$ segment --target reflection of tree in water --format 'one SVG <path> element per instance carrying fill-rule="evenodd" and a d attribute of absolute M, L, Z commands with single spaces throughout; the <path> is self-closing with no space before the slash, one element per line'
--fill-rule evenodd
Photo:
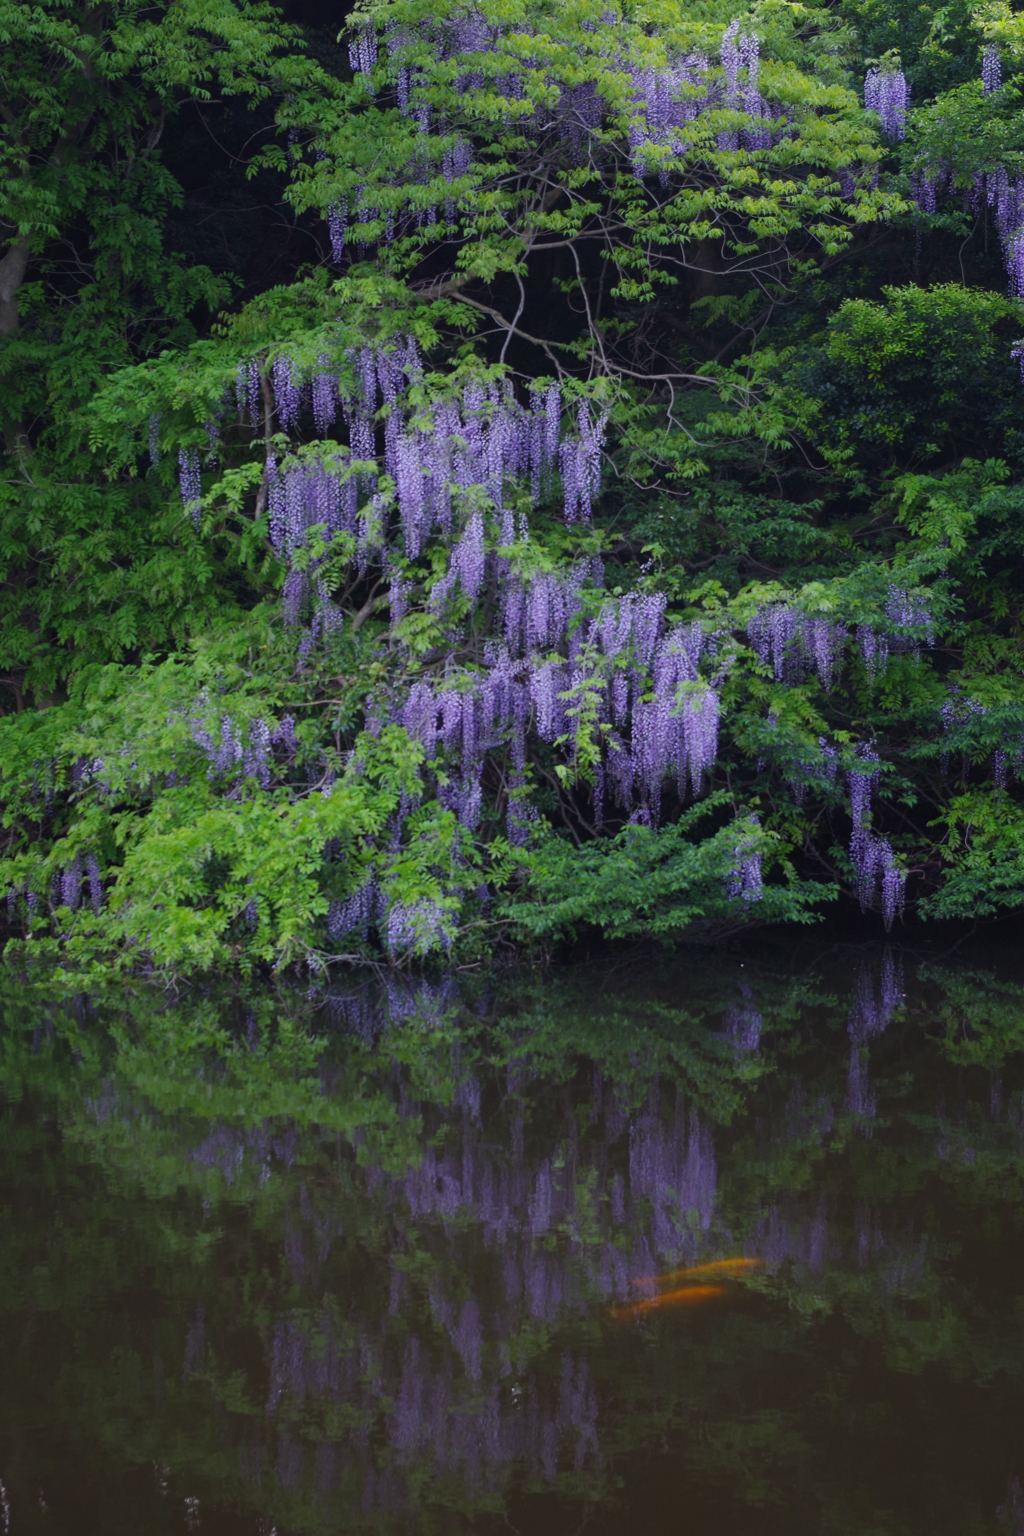
<path fill-rule="evenodd" d="M 689 1325 L 650 1313 L 637 1323 L 610 1320 L 609 1309 L 657 1293 L 650 1276 L 741 1252 L 764 1261 L 745 1289 L 733 1280 L 714 1322 L 719 1375 L 742 1367 L 785 1324 L 795 1348 L 812 1313 L 849 1312 L 858 1330 L 916 1358 L 958 1350 L 957 1369 L 972 1375 L 972 1359 L 1018 1360 L 1019 1345 L 970 1333 L 971 1304 L 944 1268 L 951 1233 L 921 1228 L 913 1198 L 923 1179 L 970 1177 L 966 1148 L 1010 1174 L 1024 1142 L 1020 1095 L 1006 1080 L 1007 1068 L 936 1116 L 934 1078 L 922 1070 L 920 1095 L 901 1123 L 897 1180 L 887 1136 L 905 1087 L 896 1047 L 905 984 L 891 957 L 856 968 L 849 985 L 810 998 L 849 1041 L 849 1067 L 829 1034 L 818 1065 L 800 1063 L 799 1007 L 776 1005 L 764 987 L 730 978 L 697 1030 L 635 1005 L 628 1037 L 614 999 L 606 1056 L 573 1045 L 573 1019 L 561 1019 L 557 1058 L 539 1024 L 524 1032 L 514 1012 L 501 1049 L 490 1024 L 485 1051 L 474 1044 L 480 1021 L 455 1019 L 453 986 L 392 983 L 389 996 L 364 991 L 331 1004 L 342 1039 L 320 1070 L 327 1108 L 351 1105 L 351 1129 L 341 1138 L 275 1118 L 231 1121 L 157 1114 L 109 1069 L 85 1093 L 83 1125 L 108 1158 L 174 1164 L 176 1184 L 201 1188 L 213 1211 L 243 1211 L 262 1255 L 251 1291 L 240 1283 L 253 1256 L 232 1259 L 214 1242 L 191 1278 L 160 1392 L 204 1410 L 252 1503 L 282 1498 L 293 1524 L 342 1508 L 351 1522 L 406 1518 L 428 1496 L 472 1507 L 505 1497 L 511 1485 L 606 1489 L 624 1445 L 643 1444 L 665 1415 L 649 1401 L 654 1390 L 681 1404 L 703 1359 Z M 715 1121 L 723 1071 L 746 1094 L 746 1111 Z M 162 1255 L 149 1238 L 170 1279 L 182 1275 L 173 1245 Z M 600 1010 L 591 999 L 581 1011 L 592 1042 Z M 666 1040 L 690 1074 L 666 1066 Z M 673 1358 L 679 1380 L 660 1378 Z"/>
<path fill-rule="evenodd" d="M 502 1137 L 480 1114 L 481 1082 L 468 1078 L 458 1086 L 444 1141 L 426 1143 L 420 1163 L 395 1176 L 359 1169 L 365 1196 L 398 1239 L 390 1258 L 386 1303 L 370 1314 L 326 1305 L 317 1313 L 305 1308 L 279 1317 L 266 1332 L 268 1384 L 264 1418 L 281 1426 L 273 1466 L 283 1488 L 360 1484 L 362 1507 L 398 1511 L 409 1503 L 401 1469 L 428 1463 L 437 1477 L 455 1471 L 475 1490 L 499 1489 L 513 1467 L 553 1484 L 560 1468 L 600 1470 L 596 1397 L 586 1353 L 568 1349 L 538 1365 L 529 1359 L 530 1340 L 617 1298 L 636 1298 L 630 1281 L 705 1253 L 713 1225 L 717 1180 L 711 1131 L 676 1093 L 667 1112 L 656 1082 L 641 1109 L 631 1113 L 597 1071 L 588 1086 L 603 1111 L 581 1139 L 575 1104 L 568 1105 L 561 1135 L 541 1156 L 525 1157 L 524 1102 L 513 1091 Z M 343 1226 L 303 1182 L 293 1183 L 284 1222 L 283 1256 L 291 1282 L 308 1296 L 323 1285 L 332 1242 Z M 189 1156 L 235 1179 L 247 1158 L 261 1160 L 292 1151 L 260 1129 L 234 1132 L 222 1126 L 193 1147 Z M 353 1428 L 327 1454 L 289 1435 L 287 1425 L 322 1415 L 326 1403 L 344 1411 Z M 261 1429 L 242 1463 L 262 1477 L 266 1453 Z M 381 1438 L 370 1430 L 383 1422 L 388 1464 L 380 1470 Z M 412 1227 L 421 1246 L 417 1253 L 400 1235 Z M 429 1107 L 405 1102 L 404 1113 L 429 1115 Z M 192 1329 L 185 1349 L 189 1362 L 196 1353 Z M 423 1280 L 425 1249 L 429 1251 L 429 1279 Z M 594 1206 L 595 1187 L 607 1196 Z"/>
<path fill-rule="evenodd" d="M 660 1272 L 741 1251 L 763 1260 L 768 1282 L 785 1269 L 791 1283 L 815 1285 L 828 1269 L 870 1270 L 887 1295 L 913 1291 L 924 1273 L 924 1238 L 862 1201 L 852 1223 L 817 1190 L 780 1191 L 731 1226 L 723 1217 L 713 1126 L 690 1105 L 682 1089 L 655 1076 L 638 1106 L 597 1066 L 563 1093 L 560 1119 L 546 1115 L 547 1146 L 530 1144 L 538 1119 L 530 1104 L 532 1070 L 523 1058 L 505 1067 L 497 1084 L 503 1114 L 483 1114 L 489 1086 L 482 1073 L 462 1076 L 445 1111 L 411 1097 L 403 1073 L 393 1074 L 393 1090 L 403 1119 L 421 1119 L 426 1137 L 418 1163 L 390 1175 L 375 1164 L 359 1172 L 365 1197 L 379 1207 L 374 1220 L 392 1234 L 386 1303 L 370 1314 L 332 1309 L 281 1316 L 268 1332 L 266 1417 L 280 1424 L 275 1476 L 284 1488 L 360 1486 L 363 1509 L 405 1509 L 411 1496 L 402 1469 L 458 1474 L 478 1492 L 499 1490 L 514 1467 L 551 1484 L 562 1470 L 601 1469 L 597 1395 L 585 1352 L 531 1350 L 531 1342 L 657 1288 L 639 1283 Z M 844 1111 L 864 1121 L 876 1113 L 873 1093 L 850 1094 L 850 1080 L 809 1102 L 799 1082 L 763 1138 L 770 1144 L 821 1146 Z M 284 1252 L 291 1281 L 307 1293 L 321 1287 L 332 1241 L 330 1217 L 300 1183 L 285 1217 Z M 878 967 L 858 967 L 847 1016 L 852 1060 L 866 1069 L 867 1043 L 886 1029 L 902 999 L 902 978 L 888 955 Z M 231 1174 L 246 1155 L 294 1160 L 295 1152 L 272 1143 L 265 1132 L 240 1133 L 233 1151 L 223 1126 L 191 1153 Z M 740 1000 L 726 1007 L 724 1037 L 737 1056 L 759 1051 L 764 1022 L 749 983 L 740 983 Z M 289 1437 L 287 1424 L 302 1422 L 322 1399 L 344 1407 L 353 1427 L 329 1450 Z M 450 988 L 392 986 L 385 1006 L 400 1020 L 438 1020 L 453 1001 Z M 364 994 L 335 1006 L 362 1039 L 378 1039 L 388 1020 Z"/>

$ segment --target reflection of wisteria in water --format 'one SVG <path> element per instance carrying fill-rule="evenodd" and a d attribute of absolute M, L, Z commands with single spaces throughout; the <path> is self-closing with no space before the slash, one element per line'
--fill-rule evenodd
<path fill-rule="evenodd" d="M 789 1213 L 773 1203 L 755 1232 L 756 1244 L 770 1271 L 776 1269 L 788 1261 L 804 1266 L 813 1273 L 820 1271 L 827 1259 L 835 1255 L 829 1244 L 828 1222 L 823 1211 L 819 1209 L 809 1220 L 798 1208 Z"/>
<path fill-rule="evenodd" d="M 866 965 L 858 967 L 854 983 L 852 1003 L 848 1017 L 848 1030 L 851 1046 L 847 1084 L 846 1105 L 849 1112 L 867 1121 L 873 1118 L 876 1112 L 876 1100 L 869 1083 L 867 1041 L 885 1030 L 902 1001 L 904 993 L 902 968 L 887 951 L 882 959 L 877 984 L 873 968 Z"/>
<path fill-rule="evenodd" d="M 875 1096 L 870 1085 L 867 1052 L 855 1039 L 851 1044 L 846 1096 L 846 1107 L 850 1113 L 866 1121 L 873 1119 L 876 1113 L 877 1105 Z"/>
<path fill-rule="evenodd" d="M 357 1483 L 364 1512 L 398 1513 L 413 1507 L 415 1495 L 402 1473 L 425 1460 L 435 1474 L 458 1473 L 471 1488 L 482 1492 L 499 1488 L 507 1470 L 518 1465 L 553 1483 L 561 1466 L 579 1471 L 587 1461 L 598 1463 L 597 1398 L 584 1355 L 563 1351 L 555 1369 L 530 1368 L 514 1377 L 507 1359 L 482 1381 L 480 1320 L 473 1297 L 450 1319 L 457 1347 L 456 1356 L 417 1332 L 402 1341 L 356 1336 L 338 1344 L 339 1327 L 326 1312 L 320 1323 L 280 1322 L 271 1330 L 268 1418 L 282 1418 L 274 1469 L 277 1483 L 294 1493 L 311 1484 L 315 1495 L 326 1496 L 339 1484 Z M 344 1407 L 351 1430 L 343 1440 L 308 1445 L 289 1431 L 305 1407 L 327 1400 Z M 264 1461 L 260 1439 L 240 1456 L 240 1470 L 248 1482 L 261 1481 Z M 384 1414 L 387 1460 L 382 1470 L 380 1446 L 371 1444 L 371 1429 Z M 438 1293 L 438 1308 L 447 1313 L 449 1303 Z"/>
<path fill-rule="evenodd" d="M 239 1463 L 250 1481 L 265 1476 L 269 1464 L 280 1487 L 327 1496 L 339 1483 L 357 1480 L 366 1512 L 400 1512 L 412 1506 L 403 1468 L 425 1459 L 437 1475 L 452 1471 L 478 1489 L 497 1488 L 515 1465 L 550 1484 L 562 1470 L 601 1467 L 597 1399 L 585 1356 L 571 1349 L 515 1368 L 508 1342 L 538 1327 L 550 1329 L 636 1292 L 635 1280 L 665 1266 L 716 1253 L 730 1239 L 716 1222 L 716 1164 L 711 1130 L 678 1093 L 663 1092 L 655 1080 L 641 1108 L 631 1111 L 614 1083 L 595 1070 L 589 1085 L 596 1110 L 585 1147 L 571 1111 L 553 1145 L 527 1156 L 524 1094 L 530 1090 L 530 1074 L 512 1066 L 505 1076 L 511 1109 L 502 1139 L 481 1114 L 481 1082 L 466 1074 L 455 1088 L 442 1139 L 428 1135 L 419 1161 L 404 1171 L 384 1175 L 378 1166 L 351 1170 L 366 1199 L 382 1204 L 398 1234 L 413 1224 L 437 1260 L 427 1281 L 403 1270 L 400 1237 L 381 1308 L 362 1313 L 349 1301 L 342 1317 L 330 1304 L 280 1315 L 265 1334 L 268 1374 L 264 1427 Z M 290 1198 L 283 1219 L 283 1261 L 294 1285 L 315 1292 L 343 1225 L 302 1181 Z M 192 1159 L 236 1181 L 247 1160 L 295 1164 L 295 1151 L 280 1134 L 221 1126 L 192 1150 Z M 327 1451 L 303 1443 L 290 1426 L 331 1403 L 343 1408 L 350 1430 Z M 606 1196 L 598 1230 L 582 1241 L 579 1192 L 592 1170 Z M 206 1339 L 201 1314 L 188 1332 L 184 1376 L 200 1371 Z M 402 1117 L 431 1116 L 397 1080 L 397 1107 Z M 390 1461 L 383 1468 L 368 1431 L 383 1416 Z M 478 1244 L 471 1282 L 461 1258 L 470 1233 Z M 275 1427 L 273 1455 L 263 1443 Z"/>
<path fill-rule="evenodd" d="M 1022 1374 L 1012 1197 L 1024 1147 L 1024 1065 L 1003 1047 L 1016 1036 L 1024 987 L 915 958 L 905 1019 L 897 952 L 786 950 L 766 941 L 734 963 L 727 953 L 662 969 L 618 965 L 513 981 L 491 975 L 486 1010 L 475 1010 L 476 979 L 401 978 L 316 1012 L 308 1045 L 292 999 L 230 1003 L 231 1044 L 168 1059 L 160 1076 L 141 1050 L 74 1062 L 39 1012 L 27 1016 L 14 1079 L 80 1086 L 59 1148 L 48 1116 L 19 1162 L 27 1117 L 16 1101 L 6 1170 L 14 1237 L 4 1258 L 38 1266 L 39 1344 L 14 1327 L 2 1404 L 26 1404 L 59 1361 L 62 1419 L 78 1437 L 65 1482 L 76 1498 L 98 1439 L 126 1447 L 119 1464 L 154 1468 L 146 1482 L 162 1513 L 135 1525 L 256 1532 L 362 1532 L 578 1529 L 588 1519 L 618 1530 L 625 1510 L 651 1506 L 659 1533 L 693 1522 L 757 1527 L 769 1476 L 782 1525 L 801 1525 L 810 1488 L 816 1509 L 950 1534 L 995 1524 L 1024 1536 L 1021 1448 L 1012 1430 L 1014 1384 Z M 0 1466 L 14 1502 L 12 1530 L 35 1528 L 39 1487 L 63 1529 L 51 1451 L 28 1448 L 39 1470 Z M 903 1509 L 890 1508 L 891 1469 L 910 1489 Z M 973 1425 L 968 1493 L 956 1457 Z M 890 1383 L 904 1412 L 878 1419 Z M 8 1311 L 20 1316 L 26 1288 L 9 1286 Z"/>
<path fill-rule="evenodd" d="M 247 1170 L 256 1170 L 259 1182 L 266 1182 L 269 1177 L 273 1160 L 290 1168 L 298 1155 L 299 1139 L 294 1127 L 280 1128 L 263 1125 L 244 1130 L 233 1126 L 218 1125 L 189 1153 L 190 1160 L 206 1168 L 219 1169 L 230 1188 Z"/>
<path fill-rule="evenodd" d="M 877 984 L 873 968 L 865 964 L 858 967 L 854 983 L 852 1005 L 847 1019 L 850 1038 L 862 1043 L 885 1029 L 903 1000 L 904 986 L 901 965 L 887 952 L 882 958 Z"/>
<path fill-rule="evenodd" d="M 420 978 L 414 980 L 386 972 L 382 983 L 329 991 L 323 999 L 323 1013 L 332 1029 L 342 1029 L 369 1042 L 374 1041 L 386 1028 L 396 1023 L 415 1020 L 427 1027 L 438 1024 L 461 1000 L 454 977 L 446 976 L 438 981 Z"/>
<path fill-rule="evenodd" d="M 396 1183 L 413 1219 L 474 1220 L 489 1248 L 501 1246 L 503 1282 L 508 1298 L 520 1298 L 529 1318 L 550 1322 L 571 1308 L 623 1294 L 633 1276 L 647 1274 L 659 1263 L 671 1264 L 695 1256 L 708 1242 L 714 1218 L 716 1171 L 710 1132 L 679 1096 L 668 1120 L 659 1112 L 657 1084 L 653 1085 L 642 1112 L 624 1111 L 612 1086 L 594 1072 L 593 1092 L 605 1105 L 603 1136 L 592 1139 L 587 1159 L 607 1194 L 607 1230 L 604 1241 L 581 1248 L 571 1272 L 579 1277 L 570 1285 L 563 1254 L 545 1247 L 541 1241 L 559 1233 L 574 1242 L 577 1219 L 576 1194 L 583 1168 L 573 1120 L 565 1140 L 530 1167 L 522 1158 L 522 1112 L 513 1115 L 509 1130 L 509 1155 L 497 1156 L 475 1124 L 479 1101 L 479 1084 L 471 1093 L 464 1083 L 455 1096 L 462 1101 L 462 1135 L 425 1148 L 421 1162 Z M 624 1140 L 629 1147 L 624 1169 L 614 1167 Z"/>
<path fill-rule="evenodd" d="M 652 1088 L 646 1111 L 635 1120 L 630 1132 L 629 1184 L 633 1205 L 643 1201 L 649 1203 L 652 1247 L 656 1258 L 694 1258 L 705 1233 L 711 1228 L 716 1196 L 716 1168 L 711 1134 L 692 1113 L 685 1117 L 681 1100 L 677 1100 L 675 1116 L 668 1127 L 658 1115 L 655 1099 L 656 1088 Z"/>
<path fill-rule="evenodd" d="M 743 1004 L 730 1004 L 723 1016 L 724 1034 L 737 1056 L 759 1051 L 764 1022 L 762 1014 L 752 1005 L 753 993 L 749 983 L 740 983 L 740 990 L 744 1000 Z"/>
<path fill-rule="evenodd" d="M 851 1267 L 860 1271 L 871 1270 L 877 1277 L 880 1291 L 885 1295 L 915 1294 L 924 1277 L 927 1240 L 910 1227 L 884 1226 L 880 1211 L 864 1206 L 857 1210 L 852 1235 L 835 1215 L 831 1217 L 823 1200 L 811 1214 L 799 1200 L 791 1199 L 772 1203 L 752 1231 L 750 1245 L 762 1258 L 769 1274 L 789 1264 L 797 1274 L 819 1283 L 829 1266 Z"/>
<path fill-rule="evenodd" d="M 328 1002 L 328 1018 L 376 1073 L 376 1089 L 408 1132 L 408 1166 L 383 1165 L 368 1133 L 357 1132 L 337 1193 L 305 1172 L 305 1151 L 293 1131 L 217 1127 L 190 1151 L 191 1159 L 237 1185 L 244 1169 L 288 1171 L 278 1242 L 289 1301 L 273 1310 L 262 1333 L 267 1373 L 262 1419 L 255 1418 L 239 1463 L 245 1477 L 315 1500 L 354 1495 L 368 1517 L 414 1513 L 425 1469 L 487 1494 L 521 1473 L 546 1485 L 571 1471 L 603 1469 L 599 1399 L 577 1331 L 580 1322 L 657 1293 L 659 1273 L 743 1253 L 759 1260 L 769 1283 L 822 1289 L 836 1269 L 869 1278 L 880 1296 L 918 1294 L 926 1268 L 925 1238 L 874 1207 L 846 1210 L 813 1182 L 776 1185 L 758 1209 L 726 1218 L 716 1131 L 667 1072 L 631 1089 L 592 1061 L 548 1098 L 552 1081 L 531 1055 L 526 1034 L 520 1057 L 480 1073 L 461 1066 L 462 1038 L 441 1028 L 460 1001 L 451 984 L 399 980 L 388 991 L 367 989 Z M 851 1053 L 848 1076 L 815 1093 L 795 1085 L 780 1112 L 757 1123 L 758 1158 L 788 1160 L 794 1147 L 823 1147 L 843 1109 L 866 1119 L 876 1114 L 866 1052 L 901 1007 L 904 979 L 888 954 L 877 968 L 862 964 L 854 975 L 846 1022 Z M 740 1068 L 760 1049 L 765 1003 L 742 981 L 739 1000 L 719 1010 L 728 1051 L 711 1054 Z M 424 1030 L 447 1086 L 437 1100 L 420 1100 L 385 1031 L 396 1024 Z M 365 1231 L 379 1234 L 381 1265 L 361 1283 L 337 1285 L 334 1269 Z M 206 1348 L 200 1312 L 186 1340 L 184 1375 L 201 1373 Z M 336 1080 L 324 1069 L 325 1093 Z"/>

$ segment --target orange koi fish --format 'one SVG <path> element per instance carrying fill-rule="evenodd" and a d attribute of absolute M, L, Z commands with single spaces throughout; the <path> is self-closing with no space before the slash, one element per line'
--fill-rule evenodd
<path fill-rule="evenodd" d="M 694 1285 L 684 1287 L 648 1298 L 627 1307 L 612 1309 L 610 1315 L 614 1318 L 625 1318 L 637 1316 L 661 1307 L 694 1306 L 721 1296 L 725 1294 L 724 1287 L 713 1285 Z"/>
<path fill-rule="evenodd" d="M 693 1278 L 709 1275 L 735 1275 L 763 1265 L 764 1260 L 754 1257 L 738 1257 L 724 1259 L 669 1272 L 660 1276 L 635 1279 L 630 1283 L 639 1286 L 661 1285 L 669 1281 Z"/>

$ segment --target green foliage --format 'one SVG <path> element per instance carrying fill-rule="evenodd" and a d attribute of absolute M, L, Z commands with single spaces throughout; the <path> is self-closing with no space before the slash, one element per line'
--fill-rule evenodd
<path fill-rule="evenodd" d="M 949 868 L 941 889 L 924 903 L 926 915 L 940 918 L 989 917 L 1004 909 L 1018 908 L 1024 901 L 1024 814 L 1004 793 L 975 789 L 952 800 L 941 820 L 948 836 L 941 853 Z"/>
<path fill-rule="evenodd" d="M 796 377 L 815 403 L 820 422 L 819 441 L 841 462 L 848 460 L 860 470 L 912 469 L 924 462 L 961 460 L 1009 437 L 1015 450 L 1020 412 L 1018 371 L 1009 356 L 1008 342 L 1021 319 L 1018 305 L 993 293 L 949 284 L 929 289 L 885 288 L 883 302 L 848 299 L 829 320 L 819 359 L 800 364 Z"/>
<path fill-rule="evenodd" d="M 681 939 L 699 943 L 748 926 L 752 908 L 742 893 L 728 894 L 739 846 L 744 856 L 757 852 L 768 863 L 777 854 L 778 837 L 762 832 L 755 818 L 735 819 L 700 839 L 695 832 L 702 817 L 725 808 L 726 796 L 711 796 L 663 828 L 629 825 L 614 837 L 577 850 L 566 838 L 551 838 L 527 858 L 528 883 L 507 910 L 524 937 L 549 941 L 575 936 L 589 929 L 613 939 L 653 938 L 665 944 Z M 783 869 L 784 883 L 768 886 L 756 903 L 757 922 L 813 921 L 812 905 L 830 893 L 817 884 L 795 880 L 791 866 Z"/>

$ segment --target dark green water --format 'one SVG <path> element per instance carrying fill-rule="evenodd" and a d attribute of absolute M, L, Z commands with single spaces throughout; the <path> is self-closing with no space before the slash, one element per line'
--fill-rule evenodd
<path fill-rule="evenodd" d="M 50 1005 L 7 991 L 0 1035 L 0 1532 L 157 1533 L 620 1533 L 925 1533 L 1024 1532 L 1024 972 L 1004 956 L 964 959 L 806 948 L 510 980 L 497 988 L 404 984 L 337 995 L 308 1020 L 304 999 L 267 995 L 249 1008 L 201 998 Z M 749 1266 L 650 1284 L 650 1278 L 741 1255 Z M 703 1288 L 677 1305 L 630 1307 L 692 1284 Z"/>

